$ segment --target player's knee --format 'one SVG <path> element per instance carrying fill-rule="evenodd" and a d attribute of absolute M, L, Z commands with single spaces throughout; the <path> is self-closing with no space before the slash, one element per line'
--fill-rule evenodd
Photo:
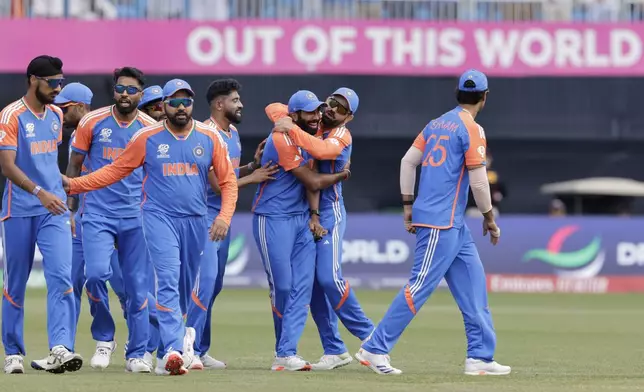
<path fill-rule="evenodd" d="M 338 289 L 336 282 L 333 276 L 326 274 L 328 275 L 322 275 L 320 274 L 316 276 L 316 277 L 318 284 L 322 287 L 325 292 L 326 293 L 333 290 L 337 291 Z"/>
<path fill-rule="evenodd" d="M 274 288 L 275 293 L 276 297 L 283 298 L 285 298 L 289 296 L 292 288 L 292 285 L 290 281 L 285 281 L 283 282 L 276 282 Z"/>

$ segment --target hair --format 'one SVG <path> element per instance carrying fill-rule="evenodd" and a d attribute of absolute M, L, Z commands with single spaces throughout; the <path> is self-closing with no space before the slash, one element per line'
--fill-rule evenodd
<path fill-rule="evenodd" d="M 116 85 L 119 78 L 124 77 L 130 77 L 136 79 L 140 86 L 140 87 L 144 87 L 145 83 L 144 75 L 142 71 L 134 67 L 125 67 L 119 68 L 114 70 L 113 76 L 113 80 Z"/>
<path fill-rule="evenodd" d="M 220 79 L 212 82 L 209 86 L 207 92 L 206 97 L 208 104 L 211 104 L 214 99 L 220 96 L 226 96 L 235 91 L 240 91 L 242 87 L 238 81 L 234 79 Z"/>
<path fill-rule="evenodd" d="M 480 102 L 484 99 L 487 90 L 483 91 L 467 91 L 461 90 L 457 87 L 456 94 L 457 103 L 461 104 L 474 105 Z M 476 83 L 472 80 L 466 80 L 463 85 L 464 88 L 476 88 Z"/>

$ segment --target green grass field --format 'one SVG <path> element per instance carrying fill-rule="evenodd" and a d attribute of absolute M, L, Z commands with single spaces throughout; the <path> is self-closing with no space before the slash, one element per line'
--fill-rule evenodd
<path fill-rule="evenodd" d="M 498 335 L 497 360 L 513 367 L 513 374 L 507 377 L 467 377 L 461 374 L 465 351 L 465 341 L 460 313 L 448 292 L 443 290 L 434 295 L 412 323 L 392 353 L 392 364 L 405 372 L 400 377 L 378 376 L 355 362 L 333 372 L 275 373 L 270 371 L 274 342 L 269 302 L 266 290 L 224 290 L 216 305 L 214 319 L 214 355 L 228 363 L 228 370 L 212 372 L 193 372 L 185 377 L 165 377 L 124 373 L 123 347 L 126 331 L 120 312 L 116 311 L 118 347 L 110 368 L 103 372 L 91 370 L 88 363 L 95 347 L 89 332 L 90 317 L 84 302 L 76 349 L 85 357 L 85 366 L 79 373 L 54 375 L 34 371 L 28 367 L 25 375 L 1 375 L 1 391 L 86 391 L 168 390 L 182 387 L 186 391 L 343 391 L 489 391 L 625 391 L 644 390 L 644 295 L 529 295 L 499 294 L 491 296 L 490 301 Z M 30 289 L 26 306 L 27 367 L 30 360 L 45 355 L 47 348 L 45 321 L 45 292 Z M 395 293 L 391 291 L 364 291 L 357 292 L 367 314 L 377 321 L 382 317 Z M 313 362 L 322 354 L 314 323 L 310 318 L 299 349 L 302 356 Z M 352 354 L 358 349 L 359 341 L 342 328 L 342 334 Z"/>

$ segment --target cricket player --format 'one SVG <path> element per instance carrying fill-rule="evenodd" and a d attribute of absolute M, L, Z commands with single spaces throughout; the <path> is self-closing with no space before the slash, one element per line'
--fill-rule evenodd
<path fill-rule="evenodd" d="M 467 340 L 467 355 L 464 374 L 469 375 L 508 375 L 512 368 L 494 362 L 496 338 L 487 298 L 485 272 L 469 229 L 463 221 L 470 186 L 477 205 L 484 216 L 483 234 L 490 233 L 491 244 L 496 245 L 500 237 L 500 230 L 495 223 L 486 171 L 486 140 L 483 128 L 475 122 L 475 118 L 485 105 L 488 93 L 488 81 L 484 74 L 475 70 L 468 70 L 460 77 L 456 95 L 458 106 L 440 117 L 429 122 L 416 139 L 402 160 L 400 180 L 406 230 L 416 234 L 415 259 L 409 282 L 398 294 L 387 312 L 369 339 L 363 344 L 355 358 L 378 374 L 402 374 L 401 370 L 391 367 L 388 355 L 407 326 L 441 281 L 445 279 L 463 315 Z M 418 198 L 413 202 L 416 168 L 422 164 Z"/>
<path fill-rule="evenodd" d="M 130 176 L 111 186 L 85 194 L 83 198 L 82 229 L 87 294 L 95 306 L 92 334 L 96 342 L 96 350 L 89 364 L 96 369 L 108 368 L 116 344 L 114 340 L 115 325 L 109 310 L 109 301 L 106 283 L 112 276 L 111 260 L 117 243 L 118 259 L 120 263 L 127 300 L 126 317 L 129 332 L 126 370 L 135 373 L 148 373 L 152 370 L 144 359 L 149 336 L 148 294 L 149 290 L 149 266 L 143 231 L 140 206 L 143 172 L 140 168 Z M 72 151 L 67 172 L 69 177 L 77 177 L 84 162 L 91 173 L 115 160 L 123 151 L 130 140 L 137 131 L 156 122 L 137 109 L 144 83 L 142 72 L 132 66 L 114 70 L 114 104 L 91 112 L 81 120 L 72 143 Z"/>
<path fill-rule="evenodd" d="M 311 306 L 311 312 L 318 329 L 324 352 L 318 363 L 312 364 L 312 370 L 330 370 L 347 365 L 352 362 L 352 358 L 340 336 L 337 324 L 338 317 L 352 334 L 364 342 L 374 329 L 372 321 L 365 315 L 349 283 L 343 279 L 341 270 L 344 235 L 347 217 L 342 195 L 342 183 L 338 183 L 315 194 L 311 208 L 311 219 L 314 225 L 320 224 L 327 233 L 316 244 L 316 271 Z M 287 132 L 293 142 L 318 160 L 318 172 L 328 174 L 340 172 L 350 161 L 352 149 L 352 140 L 350 132 L 346 125 L 352 120 L 359 105 L 359 96 L 351 89 L 343 87 L 336 90 L 326 101 L 326 106 L 321 119 L 321 125 L 315 137 L 294 125 L 288 116 L 276 124 L 276 131 Z"/>
<path fill-rule="evenodd" d="M 231 235 L 230 230 L 224 240 L 215 242 L 207 240 L 196 283 L 188 307 L 187 326 L 195 328 L 196 333 L 195 342 L 195 356 L 190 369 L 222 369 L 226 367 L 225 363 L 214 358 L 208 354 L 211 341 L 211 318 L 214 301 L 223 288 L 223 281 L 228 255 Z M 216 129 L 221 135 L 227 146 L 228 153 L 236 175 L 238 188 L 271 180 L 273 174 L 277 173 L 277 165 L 267 164 L 261 168 L 260 163 L 264 142 L 257 148 L 254 161 L 240 167 L 241 151 L 240 137 L 235 125 L 241 123 L 243 106 L 240 95 L 241 85 L 236 79 L 220 79 L 212 82 L 209 87 L 206 96 L 211 115 L 204 123 Z M 212 221 L 221 211 L 221 196 L 211 188 L 208 192 L 208 220 Z M 211 179 L 211 183 L 216 185 L 216 179 Z M 211 170 L 210 175 L 215 176 Z"/>
<path fill-rule="evenodd" d="M 272 132 L 266 143 L 261 163 L 278 162 L 279 171 L 274 180 L 260 183 L 253 202 L 253 225 L 254 235 L 267 274 L 276 336 L 276 354 L 272 367 L 274 371 L 287 370 L 291 371 L 310 370 L 311 364 L 297 355 L 297 344 L 304 328 L 312 293 L 315 271 L 315 246 L 312 232 L 309 227 L 309 195 L 346 179 L 351 175 L 349 169 L 333 174 L 318 174 L 308 166 L 308 161 L 287 134 Z M 322 104 L 315 94 L 306 90 L 299 90 L 288 101 L 288 116 L 300 127 L 310 132 L 316 132 L 319 126 Z M 278 116 L 267 107 L 267 114 L 273 122 Z"/>
<path fill-rule="evenodd" d="M 66 198 L 58 165 L 58 147 L 62 140 L 63 112 L 57 107 L 52 105 L 61 88 L 63 81 L 63 63 L 59 58 L 43 55 L 35 58 L 28 65 L 26 74 L 28 89 L 24 97 L 10 104 L 0 112 L 0 166 L 6 179 L 2 204 L 2 214 L 3 266 L 2 340 L 5 352 L 4 372 L 8 374 L 24 373 L 23 358 L 26 354 L 24 339 L 24 312 L 26 285 L 32 268 L 36 243 L 43 256 L 43 265 L 47 288 L 47 329 L 50 352 L 44 368 L 53 374 L 79 370 L 83 363 L 82 357 L 74 352 L 76 314 L 71 277 L 72 245 L 69 217 L 65 202 Z"/>
<path fill-rule="evenodd" d="M 71 179 L 63 178 L 70 194 L 74 194 L 104 188 L 129 176 L 139 167 L 143 167 L 144 179 L 142 208 L 145 240 L 153 262 L 157 279 L 157 306 L 161 339 L 165 354 L 160 348 L 157 352 L 157 363 L 155 371 L 162 374 L 181 375 L 188 373 L 184 363 L 194 357 L 194 329 L 184 327 L 181 305 L 191 293 L 208 231 L 206 193 L 209 185 L 208 174 L 211 166 L 219 181 L 222 197 L 221 211 L 210 227 L 210 239 L 219 241 L 225 238 L 235 209 L 238 192 L 236 179 L 225 144 L 217 131 L 192 118 L 194 92 L 188 83 L 179 79 L 173 79 L 164 85 L 163 92 L 166 120 L 140 130 L 132 139 L 121 155 L 112 163 L 86 176 Z"/>
<path fill-rule="evenodd" d="M 162 90 L 161 86 L 154 85 L 148 87 L 143 90 L 143 95 L 141 100 L 139 104 L 139 109 L 145 113 L 156 121 L 162 121 L 166 119 L 165 113 L 163 107 L 163 97 Z"/>

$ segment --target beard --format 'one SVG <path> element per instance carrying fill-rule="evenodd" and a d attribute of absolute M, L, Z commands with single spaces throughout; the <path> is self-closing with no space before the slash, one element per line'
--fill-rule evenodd
<path fill-rule="evenodd" d="M 41 102 L 43 104 L 53 104 L 54 100 L 54 98 L 53 98 L 49 95 L 44 94 L 38 87 L 36 90 L 36 97 L 40 103 Z"/>
<path fill-rule="evenodd" d="M 232 112 L 226 112 L 225 115 L 226 119 L 230 121 L 233 124 L 240 124 L 242 120 L 241 114 L 239 115 L 238 115 L 235 113 L 236 111 Z"/>
<path fill-rule="evenodd" d="M 294 123 L 298 126 L 303 130 L 308 133 L 312 135 L 316 134 L 318 130 L 317 126 L 313 128 L 307 124 L 309 123 L 300 118 Z"/>
<path fill-rule="evenodd" d="M 321 122 L 324 128 L 327 129 L 331 129 L 335 128 L 341 124 L 341 121 L 336 120 L 329 117 L 325 114 L 323 114 L 322 117 Z"/>
<path fill-rule="evenodd" d="M 120 102 L 118 100 L 115 105 L 117 111 L 122 115 L 126 115 L 130 114 L 136 110 L 137 110 L 137 105 L 133 104 L 135 103 L 131 101 L 129 106 L 122 106 Z"/>
<path fill-rule="evenodd" d="M 191 116 L 184 112 L 179 112 L 181 113 L 178 113 L 173 116 L 167 116 L 168 121 L 173 125 L 180 128 L 185 126 L 190 122 L 191 118 Z M 185 114 L 185 117 L 177 118 L 179 114 Z"/>

